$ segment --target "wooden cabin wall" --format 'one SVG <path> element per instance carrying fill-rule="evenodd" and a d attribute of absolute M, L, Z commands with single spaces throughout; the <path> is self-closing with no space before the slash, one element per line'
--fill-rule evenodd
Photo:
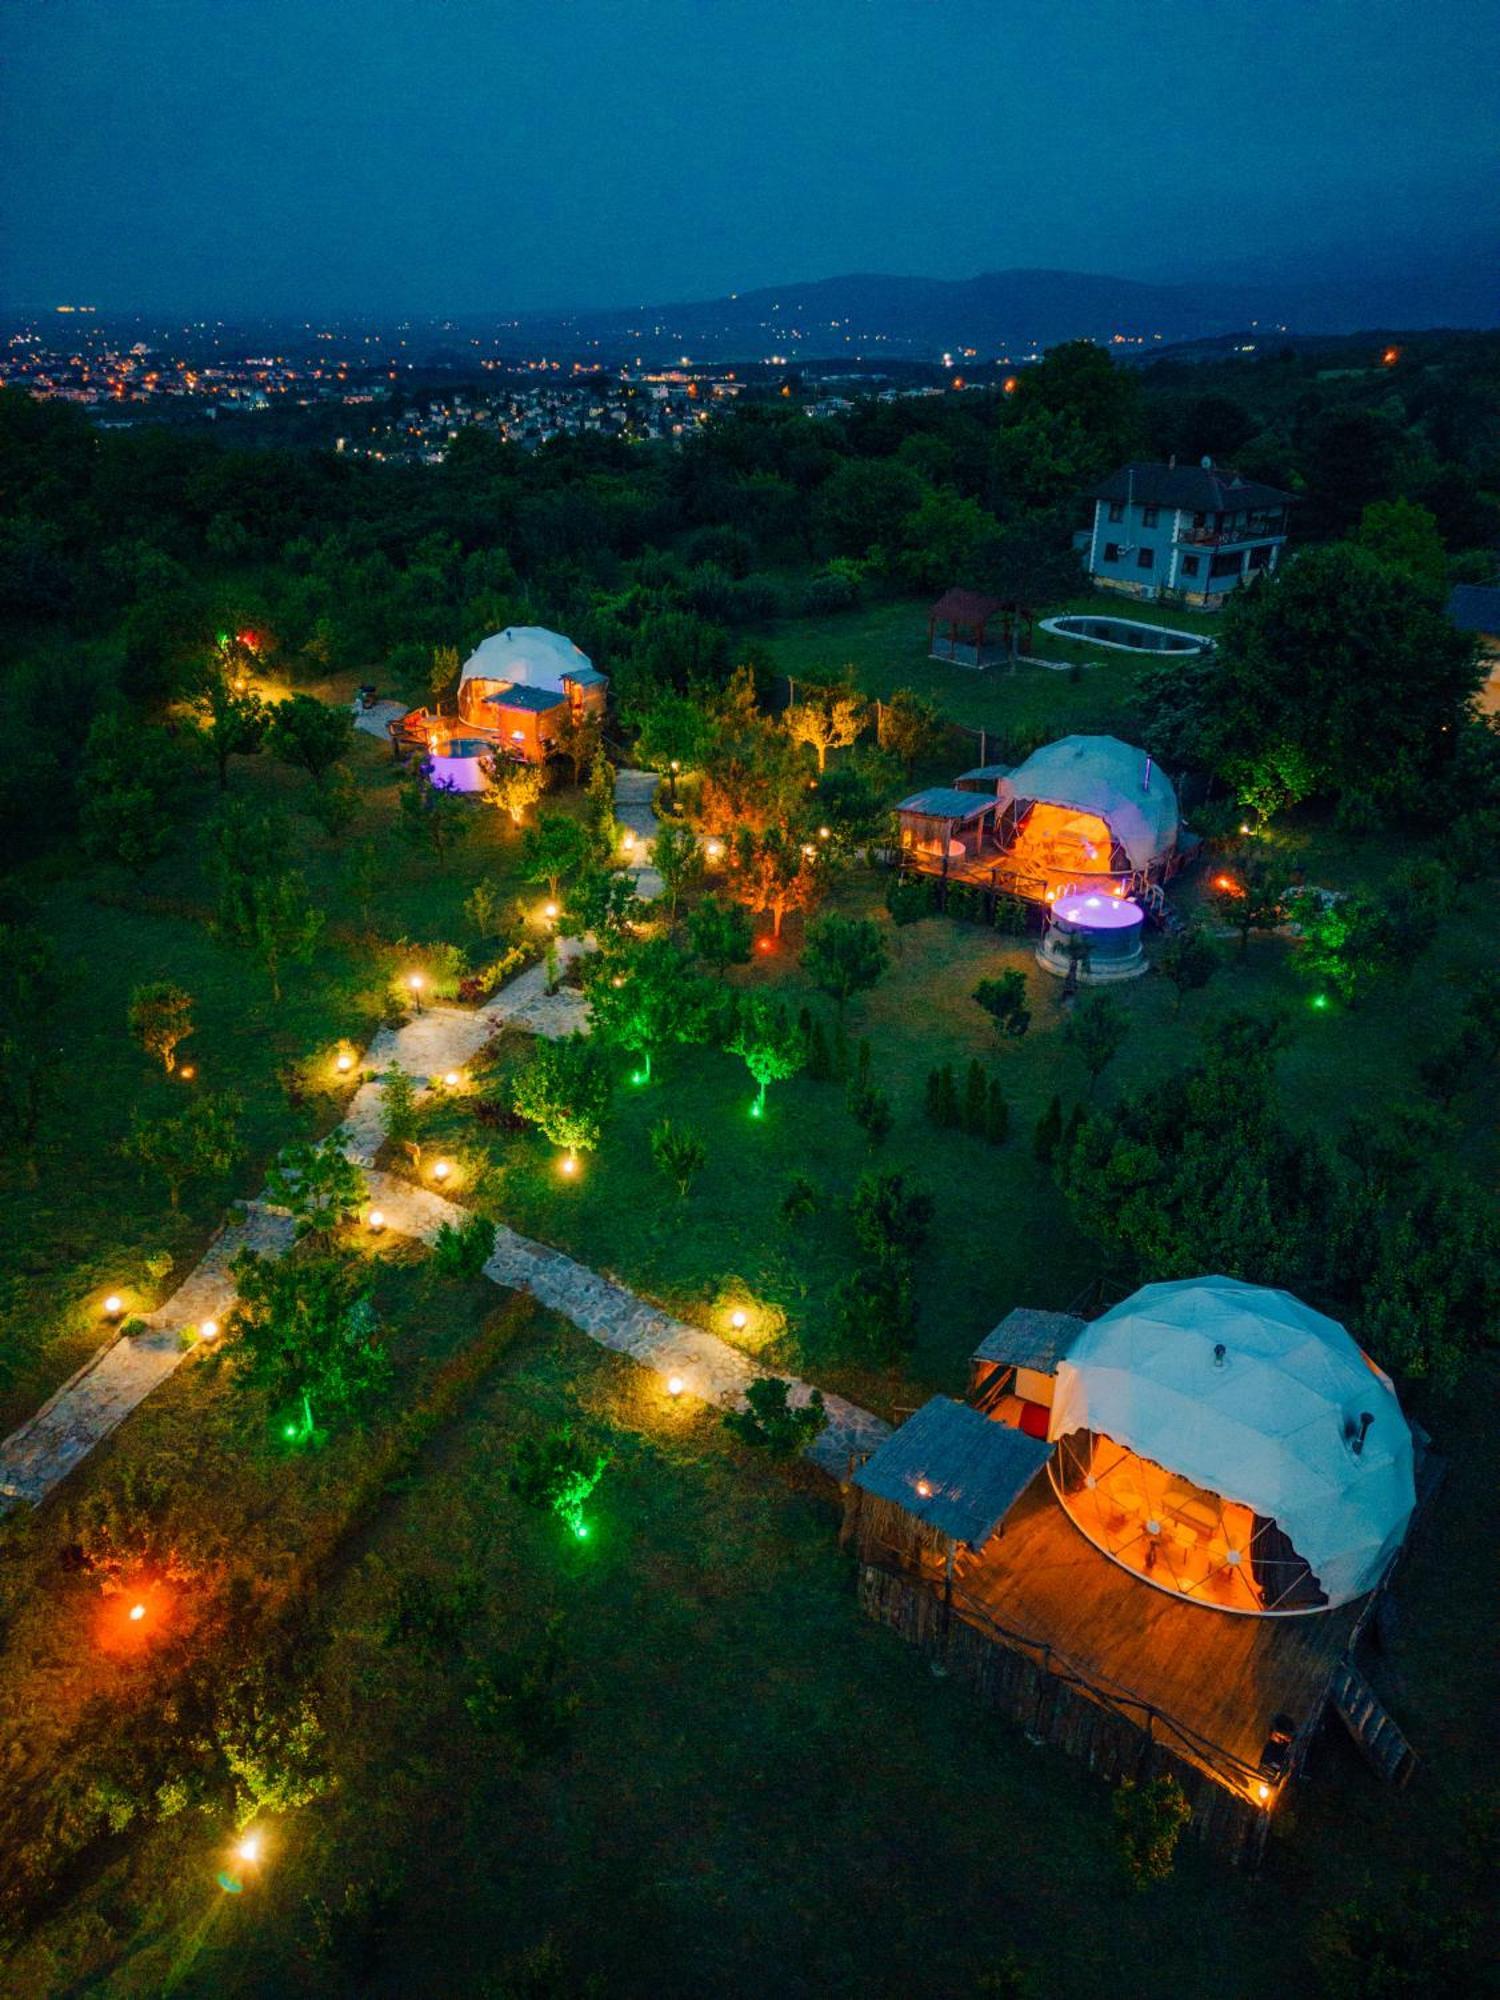
<path fill-rule="evenodd" d="M 1239 1864 L 1255 1867 L 1262 1856 L 1270 1818 L 1247 1798 L 1226 1788 L 1148 1729 L 1096 1701 L 1019 1650 L 1008 1647 L 945 1608 L 940 1594 L 916 1578 L 901 1575 L 875 1562 L 860 1561 L 858 1585 L 860 1608 L 877 1622 L 887 1626 L 975 1690 L 985 1702 L 1037 1737 L 1078 1760 L 1111 1783 L 1170 1773 L 1180 1785 L 1192 1810 L 1192 1828 L 1208 1848 Z"/>

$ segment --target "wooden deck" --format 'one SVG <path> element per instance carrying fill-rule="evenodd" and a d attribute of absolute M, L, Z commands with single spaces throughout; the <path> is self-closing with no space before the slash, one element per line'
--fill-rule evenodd
<path fill-rule="evenodd" d="M 1108 1560 L 1072 1525 L 1043 1476 L 1032 1482 L 982 1556 L 960 1566 L 953 1608 L 974 1623 L 973 1611 L 1061 1656 L 1076 1674 L 1108 1695 L 1118 1689 L 1251 1771 L 1259 1761 L 1273 1715 L 1290 1714 L 1300 1735 L 1323 1710 L 1334 1674 L 1359 1623 L 1364 1601 L 1300 1618 L 1243 1617 L 1176 1600 Z"/>

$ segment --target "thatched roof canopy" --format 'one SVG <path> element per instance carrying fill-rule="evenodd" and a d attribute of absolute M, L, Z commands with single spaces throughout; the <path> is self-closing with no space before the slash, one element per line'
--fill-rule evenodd
<path fill-rule="evenodd" d="M 1051 1373 L 1068 1353 L 1087 1323 L 1083 1318 L 1061 1312 L 1015 1308 L 985 1337 L 974 1351 L 973 1360 Z"/>
<path fill-rule="evenodd" d="M 1051 1455 L 1054 1446 L 987 1418 L 968 1405 L 935 1396 L 885 1440 L 852 1477 L 862 1491 L 907 1513 L 933 1533 L 978 1550 L 989 1538 L 1024 1489 Z"/>

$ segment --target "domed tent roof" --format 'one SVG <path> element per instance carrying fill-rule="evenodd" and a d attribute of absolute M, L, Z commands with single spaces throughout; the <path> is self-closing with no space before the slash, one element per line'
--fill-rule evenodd
<path fill-rule="evenodd" d="M 460 676 L 459 689 L 473 679 L 512 683 L 543 692 L 563 693 L 563 677 L 592 672 L 591 662 L 573 642 L 562 635 L 542 627 L 513 627 L 485 638 L 465 663 Z"/>
<path fill-rule="evenodd" d="M 1144 868 L 1171 852 L 1177 841 L 1179 818 L 1175 789 L 1146 753 L 1111 736 L 1073 735 L 1040 748 L 997 784 L 1002 807 L 1011 800 L 1036 801 L 1092 814 L 1105 821 L 1135 868 Z"/>
<path fill-rule="evenodd" d="M 1086 1328 L 1058 1367 L 1050 1435 L 1055 1440 L 1079 1429 L 1092 1431 L 1198 1485 L 1275 1521 L 1316 1575 L 1331 1607 L 1374 1588 L 1404 1536 L 1415 1501 L 1411 1434 L 1389 1380 L 1369 1362 L 1342 1326 L 1281 1291 L 1210 1277 L 1146 1286 Z M 1366 1412 L 1373 1418 L 1360 1450 L 1353 1448 Z"/>

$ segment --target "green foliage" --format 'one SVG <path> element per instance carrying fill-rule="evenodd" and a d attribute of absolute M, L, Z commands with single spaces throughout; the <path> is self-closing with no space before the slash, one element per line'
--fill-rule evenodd
<path fill-rule="evenodd" d="M 580 872 L 572 883 L 558 923 L 558 932 L 567 937 L 595 936 L 605 951 L 617 952 L 625 946 L 632 927 L 643 917 L 645 907 L 636 893 L 635 879 L 629 874 L 612 868 L 591 865 Z"/>
<path fill-rule="evenodd" d="M 594 840 L 589 828 L 574 816 L 557 811 L 543 811 L 534 826 L 527 828 L 523 838 L 523 877 L 529 882 L 545 886 L 552 901 L 560 900 L 565 885 L 572 882 L 595 862 Z"/>
<path fill-rule="evenodd" d="M 992 1017 L 998 1034 L 1005 1038 L 1018 1039 L 1028 1032 L 1031 1022 L 1025 974 L 1009 967 L 996 978 L 979 981 L 972 997 L 982 1009 Z"/>
<path fill-rule="evenodd" d="M 353 1219 L 366 1200 L 368 1189 L 363 1168 L 346 1154 L 335 1136 L 316 1144 L 301 1142 L 283 1148 L 267 1174 L 266 1194 L 271 1202 L 288 1210 L 294 1219 L 297 1238 L 313 1237 L 325 1242 L 340 1227 Z"/>
<path fill-rule="evenodd" d="M 249 944 L 269 976 L 274 1000 L 282 999 L 282 972 L 288 963 L 310 964 L 325 925 L 324 913 L 313 904 L 305 880 L 299 871 L 273 876 L 248 888 Z"/>
<path fill-rule="evenodd" d="M 363 1406 L 385 1389 L 392 1375 L 389 1357 L 379 1340 L 372 1300 L 372 1279 L 367 1263 L 336 1252 L 302 1253 L 275 1260 L 244 1250 L 232 1262 L 239 1295 L 230 1320 L 234 1332 L 232 1381 L 237 1390 L 266 1396 L 273 1410 L 295 1404 L 302 1418 L 295 1434 L 304 1442 L 312 1437 L 316 1427 L 352 1420 Z"/>
<path fill-rule="evenodd" d="M 485 761 L 487 781 L 481 796 L 483 803 L 497 811 L 517 829 L 523 826 L 529 813 L 538 806 L 546 791 L 546 774 L 543 768 L 519 760 L 496 756 Z"/>
<path fill-rule="evenodd" d="M 750 959 L 753 937 L 750 918 L 743 906 L 711 894 L 704 897 L 691 913 L 687 922 L 688 937 L 694 953 L 716 972 L 722 974 L 730 964 L 744 964 Z"/>
<path fill-rule="evenodd" d="M 512 1105 L 517 1114 L 538 1126 L 549 1140 L 570 1153 L 596 1149 L 611 1096 L 612 1082 L 605 1054 L 585 1036 L 576 1034 L 557 1040 L 539 1040 L 512 1084 Z"/>
<path fill-rule="evenodd" d="M 674 761 L 683 772 L 697 768 L 708 747 L 711 725 L 702 708 L 694 701 L 676 692 L 656 692 L 640 718 L 636 758 L 647 769 L 676 778 L 671 768 Z"/>
<path fill-rule="evenodd" d="M 310 1695 L 289 1700 L 277 1677 L 263 1665 L 250 1669 L 228 1684 L 216 1700 L 214 1730 L 217 1747 L 235 1784 L 237 1824 L 244 1826 L 261 1813 L 283 1815 L 313 1803 L 334 1789 L 322 1723 Z"/>
<path fill-rule="evenodd" d="M 892 1107 L 888 1095 L 867 1081 L 856 1080 L 849 1087 L 846 1100 L 851 1117 L 864 1132 L 872 1147 L 880 1145 L 889 1134 L 893 1123 Z"/>
<path fill-rule="evenodd" d="M 930 1121 L 941 1128 L 951 1128 L 960 1124 L 961 1118 L 953 1066 L 945 1063 L 928 1072 L 925 1093 L 925 1110 Z"/>
<path fill-rule="evenodd" d="M 465 899 L 464 912 L 466 919 L 479 939 L 487 941 L 502 935 L 506 928 L 503 914 L 506 900 L 502 892 L 494 882 L 487 878 L 478 882 Z"/>
<path fill-rule="evenodd" d="M 1102 1072 L 1116 1057 L 1129 1033 L 1130 1019 L 1118 996 L 1110 993 L 1097 993 L 1079 1001 L 1062 1030 L 1063 1040 L 1079 1059 L 1087 1076 L 1090 1095 Z"/>
<path fill-rule="evenodd" d="M 235 756 L 256 756 L 263 747 L 270 718 L 260 697 L 254 691 L 237 686 L 217 662 L 202 677 L 194 691 L 193 702 L 207 745 L 214 759 L 220 791 L 227 789 L 229 761 Z"/>
<path fill-rule="evenodd" d="M 178 1209 L 184 1187 L 195 1179 L 225 1177 L 244 1152 L 239 1130 L 244 1100 L 235 1092 L 196 1095 L 177 1113 L 153 1119 L 134 1111 L 130 1131 L 119 1147 L 124 1157 L 142 1168 L 158 1172 L 167 1185 L 172 1209 Z"/>
<path fill-rule="evenodd" d="M 176 803 L 182 787 L 181 757 L 162 731 L 142 726 L 122 714 L 100 714 L 94 719 L 85 741 L 79 779 L 81 798 L 79 831 L 85 852 L 95 860 L 116 862 L 138 874 L 167 848 L 174 832 Z"/>
<path fill-rule="evenodd" d="M 404 1571 L 398 1578 L 394 1599 L 387 1616 L 383 1640 L 388 1647 L 406 1647 L 428 1661 L 438 1661 L 457 1650 L 484 1602 L 484 1586 L 479 1576 L 466 1571 L 447 1581 L 424 1569 Z"/>
<path fill-rule="evenodd" d="M 931 1194 L 909 1187 L 904 1174 L 898 1171 L 870 1171 L 862 1176 L 851 1195 L 849 1211 L 855 1237 L 866 1256 L 877 1261 L 910 1256 L 924 1243 L 936 1207 Z"/>
<path fill-rule="evenodd" d="M 791 1458 L 807 1448 L 826 1427 L 827 1417 L 821 1392 L 814 1388 L 806 1402 L 795 1406 L 789 1400 L 791 1383 L 780 1377 L 757 1377 L 746 1387 L 746 1408 L 725 1412 L 725 1427 L 742 1443 L 765 1449 L 774 1457 Z"/>
<path fill-rule="evenodd" d="M 664 1119 L 651 1126 L 649 1137 L 652 1158 L 657 1167 L 675 1187 L 680 1198 L 686 1197 L 694 1180 L 707 1163 L 707 1149 L 700 1135 L 694 1131 Z"/>
<path fill-rule="evenodd" d="M 69 989 L 70 979 L 49 936 L 35 925 L 0 921 L 0 1132 L 16 1145 L 34 1169 L 34 1151 L 46 1100 L 55 1083 L 53 1010 Z"/>
<path fill-rule="evenodd" d="M 651 862 L 661 877 L 670 915 L 675 922 L 678 902 L 683 893 L 697 886 L 704 874 L 704 860 L 698 837 L 689 826 L 669 823 L 658 830 L 651 844 Z"/>
<path fill-rule="evenodd" d="M 1325 1913 L 1313 1928 L 1311 1956 L 1324 2000 L 1466 2000 L 1487 1987 L 1477 1900 L 1459 1906 L 1438 1897 L 1428 1876 L 1410 1877 L 1395 1897 L 1377 1896 L 1368 1889 Z"/>
<path fill-rule="evenodd" d="M 194 1000 L 186 990 L 169 982 L 159 981 L 135 986 L 130 997 L 127 1019 L 130 1032 L 146 1052 L 170 1075 L 176 1069 L 176 1048 L 192 1034 Z"/>
<path fill-rule="evenodd" d="M 1191 1817 L 1191 1808 L 1178 1782 L 1168 1774 L 1140 1783 L 1126 1779 L 1117 1788 L 1113 1801 L 1113 1814 L 1121 1859 L 1129 1880 L 1138 1891 L 1171 1878 L 1178 1842 Z"/>
<path fill-rule="evenodd" d="M 508 1482 L 511 1492 L 535 1510 L 553 1512 L 579 1540 L 587 1538 L 588 1526 L 583 1509 L 609 1464 L 609 1455 L 584 1442 L 571 1423 L 562 1423 L 541 1434 L 526 1434 L 514 1448 Z"/>
<path fill-rule="evenodd" d="M 108 1589 L 120 1587 L 144 1573 L 176 1582 L 192 1574 L 195 1550 L 183 1547 L 174 1515 L 174 1483 L 164 1468 L 148 1463 L 127 1462 L 110 1481 L 85 1488 L 67 1516 L 68 1558 Z"/>
<path fill-rule="evenodd" d="M 1292 897 L 1287 911 L 1299 932 L 1294 964 L 1299 976 L 1318 994 L 1334 994 L 1347 1006 L 1355 1006 L 1381 978 L 1407 973 L 1431 942 L 1446 893 L 1444 881 L 1395 879 L 1382 897 L 1362 888 L 1336 898 L 1308 892 Z"/>
<path fill-rule="evenodd" d="M 615 858 L 617 827 L 615 812 L 615 768 L 606 756 L 599 754 L 592 760 L 585 794 L 583 818 L 592 838 L 597 859 L 606 865 Z"/>
<path fill-rule="evenodd" d="M 473 1686 L 464 1703 L 471 1720 L 493 1748 L 499 1748 L 513 1768 L 528 1768 L 567 1746 L 583 1701 L 578 1691 L 568 1685 L 564 1619 L 556 1612 L 544 1622 L 539 1641 L 529 1659 L 484 1664 L 476 1670 Z"/>
<path fill-rule="evenodd" d="M 1252 852 L 1230 857 L 1225 867 L 1214 874 L 1209 885 L 1219 920 L 1238 931 L 1242 958 L 1247 952 L 1250 932 L 1274 928 L 1284 921 L 1288 888 L 1285 870 L 1274 857 Z"/>
<path fill-rule="evenodd" d="M 353 741 L 353 717 L 346 708 L 334 708 L 306 694 L 296 694 L 272 707 L 266 737 L 267 746 L 277 758 L 293 767 L 306 771 L 317 785 L 322 785 L 331 769 L 346 756 Z"/>
<path fill-rule="evenodd" d="M 789 1178 L 780 1206 L 780 1214 L 783 1221 L 790 1224 L 804 1220 L 816 1212 L 822 1203 L 822 1195 L 816 1183 L 807 1175 L 798 1173 Z"/>
<path fill-rule="evenodd" d="M 1060 1098 L 1054 1093 L 1046 1108 L 1039 1118 L 1034 1129 L 1033 1148 L 1034 1157 L 1041 1163 L 1050 1165 L 1053 1161 L 1063 1134 L 1063 1122 Z"/>
<path fill-rule="evenodd" d="M 431 1262 L 433 1270 L 442 1277 L 460 1280 L 473 1280 L 482 1275 L 495 1247 L 495 1224 L 477 1212 L 457 1225 L 444 1221 L 440 1225 L 432 1243 Z"/>
<path fill-rule="evenodd" d="M 869 920 L 829 914 L 814 919 L 807 928 L 800 964 L 814 985 L 834 999 L 841 1012 L 851 996 L 875 986 L 889 962 L 877 924 Z"/>
<path fill-rule="evenodd" d="M 455 850 L 473 834 L 475 825 L 468 800 L 450 784 L 430 781 L 425 766 L 416 766 L 400 789 L 398 828 L 401 838 L 414 849 L 429 853 L 441 869 Z"/>
<path fill-rule="evenodd" d="M 1166 937 L 1155 955 L 1155 967 L 1174 988 L 1174 1012 L 1179 1011 L 1184 997 L 1188 992 L 1200 990 L 1207 985 L 1220 966 L 1220 955 L 1212 940 L 1199 927 L 1189 926 Z"/>
<path fill-rule="evenodd" d="M 900 687 L 878 705 L 877 740 L 879 747 L 897 759 L 906 773 L 910 774 L 918 762 L 934 753 L 942 734 L 942 724 L 935 702 L 908 689 Z"/>
<path fill-rule="evenodd" d="M 357 782 L 348 766 L 339 762 L 331 768 L 321 785 L 314 787 L 312 794 L 305 802 L 306 809 L 330 839 L 340 838 L 360 816 L 361 796 Z"/>
<path fill-rule="evenodd" d="M 1356 546 L 1366 550 L 1386 567 L 1398 569 L 1427 587 L 1435 596 L 1446 591 L 1449 569 L 1448 556 L 1434 516 L 1426 509 L 1405 498 L 1377 500 L 1365 505 L 1351 539 Z"/>
<path fill-rule="evenodd" d="M 799 1027 L 791 1020 L 784 1005 L 764 993 L 754 992 L 743 996 L 729 1049 L 742 1057 L 759 1088 L 754 1110 L 757 1116 L 763 1112 L 768 1083 L 784 1080 L 798 1073 L 806 1061 L 806 1046 Z"/>
<path fill-rule="evenodd" d="M 832 749 L 852 747 L 865 726 L 867 714 L 864 702 L 850 687 L 830 689 L 789 705 L 782 714 L 780 723 L 793 743 L 813 750 L 820 778 L 826 770 L 828 754 Z"/>
<path fill-rule="evenodd" d="M 888 1366 L 910 1352 L 917 1338 L 917 1324 L 910 1257 L 898 1254 L 886 1256 L 839 1280 L 830 1299 L 831 1324 L 837 1353 L 849 1360 Z"/>
<path fill-rule="evenodd" d="M 402 1150 L 414 1166 L 421 1159 L 421 1120 L 415 1083 L 407 1073 L 394 1066 L 384 1073 L 380 1101 L 382 1129 L 386 1141 Z"/>

